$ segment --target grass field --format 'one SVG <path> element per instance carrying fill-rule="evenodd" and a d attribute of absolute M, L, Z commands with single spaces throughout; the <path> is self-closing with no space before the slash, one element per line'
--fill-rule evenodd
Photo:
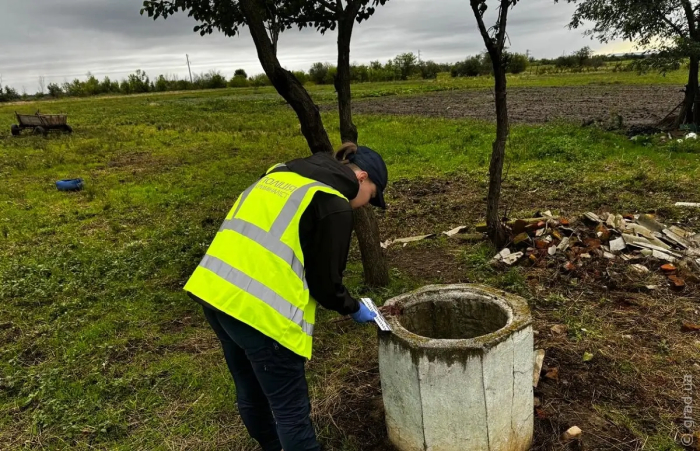
<path fill-rule="evenodd" d="M 270 88 L 89 99 L 70 99 L 32 104 L 0 106 L 0 323 L 0 449 L 143 449 L 254 450 L 236 413 L 234 388 L 218 345 L 198 309 L 181 290 L 238 194 L 270 165 L 309 154 L 294 115 Z M 589 210 L 654 211 L 698 228 L 698 216 L 670 207 L 677 200 L 700 201 L 700 142 L 662 142 L 656 138 L 633 142 L 621 135 L 564 123 L 513 126 L 509 150 L 506 202 L 514 206 L 514 216 L 549 208 L 571 215 Z M 383 117 L 356 116 L 361 142 L 384 153 L 393 183 L 388 194 L 390 209 L 379 216 L 385 238 L 438 231 L 482 220 L 493 125 L 485 122 L 416 117 Z M 347 323 L 329 322 L 336 316 L 323 311 L 309 372 L 314 416 L 321 439 L 330 450 L 384 450 L 374 331 Z M 601 332 L 597 335 L 572 335 L 575 346 L 614 346 L 617 340 L 595 315 L 600 308 L 598 293 L 589 306 L 562 291 L 543 292 L 523 268 L 497 273 L 484 264 L 495 251 L 484 245 L 459 245 L 440 240 L 391 251 L 393 284 L 387 289 L 371 292 L 361 285 L 361 270 L 355 250 L 346 276 L 353 292 L 382 300 L 428 283 L 466 280 L 490 283 L 525 295 L 535 310 L 537 328 L 555 320 Z M 657 377 L 656 404 L 645 410 L 641 400 L 611 397 L 580 399 L 567 388 L 561 389 L 558 407 L 582 405 L 604 417 L 621 432 L 611 434 L 618 449 L 681 449 L 673 443 L 682 409 L 680 389 L 666 388 L 682 377 L 683 368 L 697 373 L 697 349 L 691 341 L 678 342 L 675 332 L 656 336 L 648 351 L 612 358 L 615 365 L 626 363 L 631 384 Z M 598 84 L 683 84 L 682 72 L 663 77 L 605 73 L 511 78 L 510 86 L 557 86 Z M 69 113 L 75 135 L 9 137 L 14 110 Z M 487 87 L 489 78 L 355 85 L 357 98 Z M 452 209 L 408 195 L 445 182 L 461 188 L 450 194 Z M 422 257 L 447 254 L 450 272 L 412 271 L 407 256 Z M 678 311 L 664 309 L 669 321 L 698 319 L 694 288 L 678 300 Z M 541 432 L 565 428 L 566 414 L 541 421 L 538 449 L 560 449 Z M 54 181 L 71 177 L 84 177 L 87 189 L 77 193 L 57 192 Z M 327 113 L 323 117 L 333 142 L 338 144 L 337 115 Z M 331 87 L 311 87 L 312 94 L 320 103 L 333 101 Z M 603 386 L 611 375 L 604 366 L 590 370 Z"/>

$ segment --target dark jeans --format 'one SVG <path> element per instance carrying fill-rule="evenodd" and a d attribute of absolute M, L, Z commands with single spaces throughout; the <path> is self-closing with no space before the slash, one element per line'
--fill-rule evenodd
<path fill-rule="evenodd" d="M 264 451 L 317 451 L 321 449 L 317 441 L 310 417 L 310 404 L 304 366 L 305 359 L 253 328 L 223 313 L 204 307 L 205 315 L 221 342 L 227 364 L 235 382 L 239 412 L 249 433 L 261 446 Z"/>

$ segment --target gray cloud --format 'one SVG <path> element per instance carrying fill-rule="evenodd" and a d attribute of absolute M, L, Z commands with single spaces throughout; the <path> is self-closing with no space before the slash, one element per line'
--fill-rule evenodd
<path fill-rule="evenodd" d="M 13 7 L 5 7 L 0 19 L 0 74 L 4 83 L 31 92 L 37 91 L 38 76 L 45 76 L 48 82 L 60 82 L 84 77 L 88 71 L 99 77 L 121 78 L 141 67 L 152 76 L 162 73 L 186 77 L 185 54 L 189 54 L 196 73 L 219 69 L 229 77 L 236 68 L 242 67 L 249 73 L 262 72 L 249 32 L 244 29 L 239 37 L 227 38 L 220 34 L 202 37 L 192 31 L 195 22 L 184 13 L 162 20 L 155 21 L 139 15 L 142 0 L 38 0 L 26 1 L 12 0 Z M 391 0 L 368 21 L 357 26 L 353 39 L 352 60 L 358 62 L 385 61 L 399 53 L 420 51 L 423 58 L 442 62 L 462 59 L 467 55 L 479 53 L 484 48 L 467 0 Z M 514 8 L 508 28 L 512 50 L 550 58 L 588 45 L 598 49 L 600 45 L 582 36 L 580 31 L 570 31 L 566 27 L 573 8 L 569 4 L 554 4 L 552 0 L 523 0 Z M 336 59 L 334 31 L 322 36 L 311 30 L 287 30 L 281 38 L 279 54 L 281 62 L 291 69 L 307 69 L 315 60 L 332 62 Z"/>

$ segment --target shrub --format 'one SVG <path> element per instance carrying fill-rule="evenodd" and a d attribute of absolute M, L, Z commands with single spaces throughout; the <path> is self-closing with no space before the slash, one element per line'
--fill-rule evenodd
<path fill-rule="evenodd" d="M 206 86 L 207 89 L 221 89 L 227 87 L 227 82 L 224 76 L 217 72 L 210 72 L 208 75 Z"/>
<path fill-rule="evenodd" d="M 337 68 L 334 66 L 329 66 L 328 70 L 324 79 L 324 84 L 328 84 L 333 85 L 337 74 Z"/>
<path fill-rule="evenodd" d="M 393 64 L 398 75 L 401 80 L 405 80 L 409 77 L 414 74 L 417 68 L 418 59 L 416 55 L 410 52 L 408 53 L 400 54 L 394 59 Z"/>
<path fill-rule="evenodd" d="M 487 72 L 482 57 L 478 56 L 473 56 L 464 61 L 456 63 L 451 70 L 452 77 L 473 77 L 490 73 L 490 71 Z"/>
<path fill-rule="evenodd" d="M 4 92 L 2 86 L 0 86 L 0 102 L 8 102 L 18 100 L 20 99 L 20 95 L 18 93 L 14 88 L 7 86 L 4 87 Z"/>
<path fill-rule="evenodd" d="M 313 64 L 309 71 L 308 76 L 311 81 L 317 84 L 325 84 L 329 70 L 331 66 L 327 63 L 322 63 L 318 62 Z"/>
<path fill-rule="evenodd" d="M 50 83 L 47 87 L 48 92 L 51 97 L 56 98 L 60 97 L 63 93 L 63 91 L 60 86 L 56 83 Z"/>
<path fill-rule="evenodd" d="M 293 74 L 302 85 L 305 85 L 309 80 L 309 78 L 307 74 L 303 71 L 294 71 Z"/>
<path fill-rule="evenodd" d="M 528 69 L 529 64 L 529 60 L 525 54 L 510 54 L 507 68 L 507 72 L 514 74 L 518 74 L 523 72 Z"/>
<path fill-rule="evenodd" d="M 133 93 L 144 93 L 150 91 L 150 81 L 146 73 L 139 69 L 134 74 L 130 74 L 127 80 L 121 83 L 120 88 L 121 91 L 128 94 Z"/>
<path fill-rule="evenodd" d="M 420 71 L 421 78 L 426 79 L 436 79 L 438 75 L 442 70 L 441 66 L 433 61 L 421 62 L 418 67 L 419 73 Z"/>
<path fill-rule="evenodd" d="M 364 65 L 357 65 L 353 64 L 350 68 L 350 78 L 352 82 L 366 82 L 370 81 L 370 70 L 368 66 Z"/>
<path fill-rule="evenodd" d="M 159 75 L 159 76 L 156 81 L 155 80 L 154 87 L 155 91 L 160 92 L 168 91 L 170 87 L 168 81 L 163 75 Z"/>
<path fill-rule="evenodd" d="M 254 87 L 269 86 L 271 86 L 271 83 L 269 79 L 266 74 L 262 73 L 254 76 L 250 78 L 250 85 Z"/>
<path fill-rule="evenodd" d="M 194 87 L 197 89 L 218 89 L 227 87 L 227 82 L 225 78 L 217 71 L 210 71 L 205 74 L 201 74 L 196 76 L 194 82 Z"/>
<path fill-rule="evenodd" d="M 228 87 L 233 88 L 238 88 L 247 87 L 249 86 L 249 82 L 246 76 L 236 75 L 228 82 Z"/>

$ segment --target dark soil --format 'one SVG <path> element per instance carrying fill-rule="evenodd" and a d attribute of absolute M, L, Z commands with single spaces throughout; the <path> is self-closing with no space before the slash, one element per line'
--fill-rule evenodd
<path fill-rule="evenodd" d="M 606 120 L 613 114 L 621 115 L 626 125 L 650 125 L 658 123 L 683 99 L 680 86 L 643 86 L 609 85 L 604 86 L 588 85 L 571 87 L 513 88 L 508 90 L 509 114 L 512 123 L 544 123 L 559 119 L 576 122 L 582 122 L 594 119 Z M 494 98 L 491 90 L 474 89 L 468 90 L 442 92 L 416 96 L 399 96 L 355 101 L 353 105 L 354 112 L 360 114 L 415 115 L 450 118 L 469 118 L 487 120 L 495 120 Z M 331 105 L 322 107 L 330 110 Z"/>
<path fill-rule="evenodd" d="M 699 322 L 700 280 L 686 273 L 687 288 L 681 292 L 671 290 L 654 261 L 644 262 L 653 271 L 640 275 L 630 270 L 628 263 L 600 259 L 590 260 L 586 265 L 571 272 L 563 271 L 561 262 L 548 262 L 519 268 L 519 294 L 527 298 L 533 314 L 536 348 L 546 350 L 545 367 L 535 394 L 542 403 L 535 413 L 534 450 L 614 450 L 667 449 L 682 432 L 683 396 L 682 383 L 684 375 L 700 376 L 700 364 L 696 346 L 699 334 L 681 331 L 683 321 Z M 395 238 L 443 231 L 458 225 L 474 225 L 485 208 L 483 196 L 486 188 L 466 178 L 428 179 L 395 183 L 392 188 L 390 208 L 381 219 L 382 236 Z M 473 252 L 474 244 L 452 239 L 428 239 L 408 246 L 392 245 L 387 251 L 392 266 L 403 275 L 425 283 L 492 283 L 484 279 L 504 270 L 475 271 L 464 255 Z M 557 187 L 550 190 L 524 194 L 517 200 L 520 207 L 539 205 L 561 210 L 573 220 L 589 209 L 601 213 L 616 204 L 614 196 L 600 199 L 585 190 L 569 190 L 565 197 L 556 195 Z M 369 450 L 382 451 L 391 449 L 386 443 L 380 403 L 353 403 L 352 396 L 346 401 L 355 406 L 354 416 L 365 419 L 366 430 L 360 435 Z M 574 424 L 584 431 L 582 443 L 564 443 L 560 435 Z M 362 379 L 371 388 L 371 396 L 379 396 L 378 378 L 373 364 Z M 550 330 L 553 325 L 565 325 L 568 331 L 560 336 Z M 700 230 L 700 220 L 695 218 L 685 226 L 692 230 Z M 557 379 L 543 377 L 547 371 L 557 368 Z M 591 361 L 582 361 L 586 351 L 595 355 Z M 343 422 L 341 429 L 355 430 Z M 658 285 L 653 292 L 644 287 Z"/>

